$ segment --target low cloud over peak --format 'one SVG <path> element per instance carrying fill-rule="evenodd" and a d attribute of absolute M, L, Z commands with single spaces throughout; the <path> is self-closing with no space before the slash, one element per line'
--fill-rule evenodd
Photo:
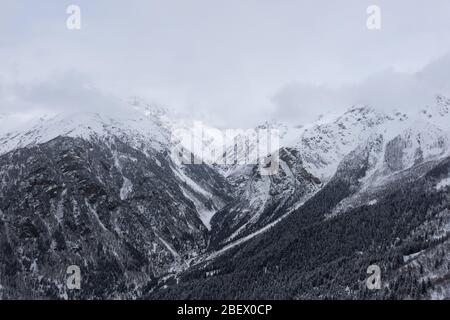
<path fill-rule="evenodd" d="M 292 83 L 282 87 L 270 99 L 276 107 L 272 116 L 281 120 L 298 124 L 306 123 L 311 121 L 321 114 L 328 113 L 339 113 L 355 104 L 365 104 L 379 110 L 390 111 L 395 109 L 407 112 L 420 110 L 428 105 L 435 103 L 436 96 L 441 94 L 450 97 L 450 55 L 446 55 L 434 61 L 417 73 L 410 73 L 398 72 L 392 69 L 385 70 L 370 76 L 358 83 L 344 85 L 334 88 L 324 85 L 316 85 L 297 83 Z"/>

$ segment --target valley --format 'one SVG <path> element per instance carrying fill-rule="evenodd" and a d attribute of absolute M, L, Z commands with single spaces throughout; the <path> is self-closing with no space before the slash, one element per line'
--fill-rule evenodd
<path fill-rule="evenodd" d="M 22 297 L 62 299 L 88 298 L 129 299 L 254 299 L 369 298 L 373 299 L 449 297 L 448 228 L 450 204 L 448 179 L 450 172 L 449 100 L 439 95 L 435 103 L 417 114 L 383 113 L 366 106 L 353 106 L 337 117 L 293 128 L 277 123 L 265 123 L 263 127 L 280 131 L 279 169 L 275 175 L 263 175 L 259 163 L 224 162 L 183 164 L 176 161 L 171 133 L 179 127 L 188 128 L 186 124 L 167 115 L 167 111 L 135 100 L 129 105 L 133 111 L 125 114 L 78 113 L 39 118 L 28 126 L 2 133 L 0 139 L 0 298 Z M 380 265 L 385 281 L 381 289 L 373 293 L 364 287 L 367 266 Z M 80 290 L 69 290 L 65 285 L 65 271 L 68 265 L 79 265 L 84 279 Z M 210 138 L 205 148 L 220 150 Z"/>

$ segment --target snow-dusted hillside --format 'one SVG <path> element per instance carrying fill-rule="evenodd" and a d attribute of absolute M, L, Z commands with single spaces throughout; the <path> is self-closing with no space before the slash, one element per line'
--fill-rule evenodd
<path fill-rule="evenodd" d="M 65 298 L 67 294 L 62 277 L 68 265 L 77 264 L 91 274 L 88 280 L 95 285 L 108 275 L 126 278 L 95 289 L 87 288 L 82 297 L 137 297 L 148 283 L 169 271 L 185 268 L 188 260 L 203 252 L 207 248 L 209 221 L 213 213 L 230 201 L 230 186 L 226 180 L 204 163 L 193 168 L 180 165 L 172 160 L 170 130 L 159 117 L 132 106 L 126 114 L 68 113 L 28 121 L 0 137 L 0 242 L 12 248 L 17 254 L 11 256 L 4 251 L 0 256 L 0 265 L 14 263 L 14 268 L 21 276 L 15 285 L 26 289 L 31 282 L 36 284 L 33 290 L 10 292 L 8 273 L 0 272 L 0 282 L 6 291 L 0 292 L 0 296 L 11 297 L 32 295 L 41 296 L 47 290 L 52 297 Z"/>
<path fill-rule="evenodd" d="M 115 276 L 126 274 L 125 288 L 138 281 L 140 286 L 123 291 L 110 287 L 101 292 L 88 291 L 86 297 L 104 296 L 109 289 L 117 291 L 109 297 L 135 297 L 143 294 L 147 284 L 138 279 L 163 277 L 167 273 L 178 273 L 199 261 L 212 261 L 231 248 L 235 249 L 274 229 L 317 199 L 317 207 L 328 206 L 328 199 L 337 200 L 331 194 L 342 187 L 342 197 L 322 214 L 326 222 L 362 206 L 376 206 L 390 190 L 421 178 L 450 154 L 450 100 L 438 95 L 436 102 L 417 113 L 382 112 L 368 106 L 354 106 L 341 115 L 324 117 L 308 125 L 292 127 L 276 122 L 268 122 L 252 130 L 241 130 L 224 142 L 221 131 L 204 125 L 200 132 L 194 122 L 171 117 L 166 109 L 134 99 L 122 110 L 108 113 L 90 112 L 49 115 L 21 121 L 19 126 L 12 125 L 11 115 L 0 115 L 0 194 L 3 200 L 0 204 L 1 234 L 9 236 L 0 239 L 21 254 L 4 254 L 8 261 L 13 261 L 16 272 L 30 272 L 17 284 L 23 287 L 39 278 L 35 295 L 47 288 L 57 297 L 65 297 L 67 293 L 51 274 L 62 274 L 63 270 L 54 269 L 72 259 L 89 268 L 101 268 L 101 260 L 93 248 L 101 246 L 102 258 L 108 259 L 108 266 L 116 270 Z M 258 129 L 278 130 L 281 148 L 276 151 L 278 170 L 274 175 L 261 175 L 261 166 L 255 162 L 260 155 L 256 151 Z M 205 163 L 183 164 L 179 162 L 174 152 L 178 143 Z M 448 187 L 448 175 L 436 183 L 433 190 L 440 192 Z M 243 156 L 254 161 L 244 165 L 239 163 Z M 97 284 L 104 275 L 101 271 L 99 277 L 90 279 Z M 42 257 L 34 261 L 31 257 L 38 256 L 37 246 Z M 179 136 L 180 132 L 189 135 L 189 140 Z"/>
<path fill-rule="evenodd" d="M 237 200 L 216 214 L 213 220 L 216 231 L 213 235 L 213 241 L 225 244 L 246 236 L 271 223 L 277 219 L 291 207 L 297 206 L 312 196 L 336 174 L 339 167 L 347 157 L 349 164 L 362 163 L 367 166 L 366 171 L 359 181 L 354 182 L 354 187 L 362 190 L 352 197 L 344 200 L 331 215 L 373 197 L 366 194 L 377 190 L 401 177 L 401 172 L 415 166 L 431 161 L 436 161 L 450 155 L 450 116 L 449 111 L 450 101 L 442 96 L 438 96 L 435 103 L 418 112 L 408 114 L 395 111 L 389 112 L 380 112 L 368 106 L 354 106 L 342 115 L 331 117 L 324 117 L 313 123 L 302 127 L 291 127 L 278 123 L 266 123 L 263 127 L 280 130 L 280 148 L 279 174 L 266 177 L 259 174 L 257 165 L 244 165 L 235 164 L 218 166 L 221 171 L 236 188 Z M 256 138 L 251 136 L 249 142 L 256 144 Z M 364 156 L 364 161 L 357 159 Z"/>
<path fill-rule="evenodd" d="M 146 149 L 161 150 L 169 145 L 170 138 L 170 134 L 156 118 L 142 114 L 138 112 L 131 112 L 127 115 L 108 115 L 97 113 L 66 113 L 30 121 L 0 137 L 0 155 L 12 150 L 47 142 L 59 136 L 88 139 L 88 140 L 105 138 L 113 136 L 123 139 L 131 145 L 140 149 Z"/>
<path fill-rule="evenodd" d="M 418 152 L 422 154 L 424 160 L 436 156 L 442 156 L 448 149 L 449 126 L 450 120 L 449 108 L 450 100 L 438 95 L 435 104 L 425 108 L 419 113 L 414 112 L 410 114 L 399 112 L 379 112 L 369 106 L 354 107 L 335 119 L 326 123 L 314 125 L 303 133 L 299 142 L 295 146 L 301 153 L 307 168 L 314 174 L 325 181 L 329 179 L 334 174 L 339 163 L 345 156 L 359 145 L 364 143 L 374 135 L 381 135 L 386 145 L 394 139 L 408 139 L 402 158 L 405 167 L 410 167 L 414 161 L 412 153 Z"/>

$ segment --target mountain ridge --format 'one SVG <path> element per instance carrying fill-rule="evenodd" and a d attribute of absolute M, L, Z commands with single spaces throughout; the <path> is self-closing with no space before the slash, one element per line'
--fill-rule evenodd
<path fill-rule="evenodd" d="M 429 187 L 433 170 L 441 167 L 450 154 L 449 113 L 450 100 L 437 95 L 436 103 L 417 113 L 382 112 L 365 105 L 355 105 L 337 117 L 323 118 L 309 125 L 294 128 L 275 122 L 264 123 L 259 128 L 280 129 L 279 170 L 275 176 L 262 175 L 258 164 L 184 164 L 176 162 L 176 142 L 170 134 L 180 126 L 186 130 L 186 124 L 168 116 L 167 110 L 133 99 L 128 113 L 70 113 L 36 119 L 29 125 L 0 135 L 1 204 L 0 209 L 2 235 L 0 248 L 5 254 L 0 263 L 2 272 L 0 296 L 9 297 L 25 295 L 31 283 L 36 283 L 31 295 L 59 298 L 76 298 L 63 287 L 64 265 L 72 261 L 93 274 L 88 280 L 100 288 L 87 287 L 78 297 L 135 298 L 145 296 L 166 296 L 191 281 L 204 283 L 191 274 L 205 274 L 214 281 L 221 279 L 224 269 L 228 278 L 239 279 L 242 275 L 236 266 L 226 267 L 223 261 L 257 246 L 271 257 L 278 255 L 268 249 L 279 245 L 288 258 L 297 253 L 286 251 L 292 238 L 312 249 L 306 238 L 298 238 L 297 232 L 307 231 L 312 241 L 329 241 L 309 232 L 316 229 L 328 234 L 328 227 L 343 228 L 341 222 L 346 221 L 354 227 L 352 237 L 358 232 L 355 222 L 369 219 L 384 225 L 385 221 L 378 221 L 372 210 L 382 207 L 399 221 L 406 219 L 391 207 L 393 199 L 399 203 L 417 202 L 401 190 L 414 188 L 414 181 L 423 181 Z M 430 225 L 436 224 L 434 214 L 447 218 L 445 210 L 438 213 L 438 203 L 432 202 L 428 207 L 434 212 L 430 221 L 417 210 L 420 219 L 409 226 L 405 224 L 404 240 L 433 250 L 446 245 L 445 241 L 431 244 L 415 240 L 414 230 L 422 228 L 429 234 Z M 429 189 L 416 189 L 426 198 L 445 200 L 443 193 L 449 187 L 444 177 Z M 260 255 L 251 250 L 242 262 L 254 268 Z M 206 147 L 216 148 L 213 136 L 206 127 Z M 101 259 L 106 259 L 114 272 L 107 273 Z M 299 249 L 309 260 L 318 258 Z M 366 255 L 378 251 L 368 245 Z M 280 230 L 287 233 L 278 238 L 273 235 Z M 424 261 L 434 260 L 433 256 L 421 256 Z M 360 210 L 372 212 L 366 217 L 361 215 Z M 338 256 L 339 252 L 327 252 L 327 256 Z M 249 144 L 256 143 L 255 136 L 250 136 Z M 358 296 L 362 291 L 358 287 L 353 293 Z M 324 260 L 324 267 L 335 260 Z M 278 267 L 266 264 L 266 270 Z M 385 254 L 395 254 L 391 250 L 385 249 Z M 104 282 L 112 276 L 113 284 Z M 276 243 L 268 246 L 268 238 Z M 403 281 L 392 276 L 391 281 Z M 301 270 L 311 273 L 304 265 Z M 381 238 L 375 240 L 386 245 Z"/>

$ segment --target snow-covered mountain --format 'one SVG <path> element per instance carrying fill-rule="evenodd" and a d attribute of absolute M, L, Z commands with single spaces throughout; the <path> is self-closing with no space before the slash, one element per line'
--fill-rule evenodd
<path fill-rule="evenodd" d="M 255 298 L 284 298 L 291 299 L 328 298 L 341 299 L 358 298 L 373 299 L 448 298 L 450 294 L 448 255 L 449 242 L 450 192 L 449 101 L 440 95 L 435 102 L 418 113 L 379 112 L 367 106 L 353 107 L 340 116 L 306 126 L 290 148 L 285 146 L 280 150 L 280 175 L 265 177 L 258 176 L 257 166 L 230 166 L 231 173 L 228 178 L 241 196 L 217 213 L 212 219 L 212 240 L 209 253 L 176 278 L 183 279 L 178 285 L 161 289 L 167 282 L 161 281 L 150 298 L 175 298 L 181 294 L 196 298 L 232 299 Z M 369 292 L 365 285 L 367 266 L 378 264 L 383 270 L 384 284 L 380 291 Z M 298 192 L 299 197 L 292 196 Z"/>
<path fill-rule="evenodd" d="M 188 261 L 205 250 L 208 244 L 208 230 L 211 213 L 217 211 L 230 200 L 230 184 L 207 165 L 199 165 L 194 168 L 174 163 L 171 153 L 170 131 L 157 116 L 140 112 L 132 108 L 127 114 L 107 115 L 96 113 L 63 114 L 35 120 L 0 137 L 0 240 L 2 251 L 0 258 L 0 297 L 38 297 L 45 293 L 49 297 L 66 298 L 69 293 L 64 285 L 65 269 L 74 264 L 81 267 L 92 287 L 86 288 L 82 297 L 135 297 L 140 295 L 153 280 L 169 271 L 184 268 Z"/>
<path fill-rule="evenodd" d="M 240 131 L 223 141 L 220 130 L 203 125 L 201 131 L 191 122 L 171 116 L 166 109 L 134 98 L 125 107 L 126 112 L 96 113 L 68 113 L 44 116 L 28 121 L 22 121 L 20 126 L 7 126 L 10 115 L 0 115 L 0 198 L 0 297 L 103 297 L 116 298 L 144 296 L 170 282 L 171 276 L 220 263 L 221 257 L 245 247 L 246 243 L 259 246 L 258 239 L 270 238 L 276 230 L 288 230 L 289 235 L 303 234 L 298 230 L 312 226 L 325 226 L 347 218 L 349 212 L 391 201 L 386 195 L 423 178 L 427 184 L 435 183 L 431 197 L 446 190 L 448 176 L 436 181 L 428 176 L 450 156 L 450 100 L 439 95 L 435 102 L 419 112 L 382 112 L 365 105 L 353 106 L 341 115 L 324 117 L 308 125 L 291 127 L 278 122 L 266 122 L 254 130 Z M 259 163 L 239 164 L 244 156 L 256 161 L 261 156 L 256 150 L 258 129 L 279 130 L 280 148 L 276 150 L 278 170 L 275 175 L 263 175 Z M 78 293 L 68 292 L 63 284 L 66 267 L 77 263 L 88 275 L 89 287 Z M 176 153 L 180 144 L 197 159 L 205 159 L 204 163 L 187 164 L 179 163 Z"/>
<path fill-rule="evenodd" d="M 290 209 L 300 206 L 325 185 L 337 172 L 342 162 L 352 154 L 367 157 L 367 172 L 357 181 L 353 182 L 355 187 L 360 184 L 363 190 L 375 190 L 398 176 L 398 172 L 429 161 L 441 159 L 450 154 L 449 107 L 450 103 L 448 99 L 438 95 L 436 103 L 419 112 L 408 114 L 395 111 L 389 112 L 380 112 L 368 106 L 354 106 L 341 115 L 333 117 L 323 117 L 314 123 L 301 127 L 291 127 L 278 123 L 265 123 L 263 127 L 280 130 L 280 173 L 273 176 L 260 176 L 257 165 L 242 166 L 234 164 L 218 166 L 220 170 L 235 187 L 237 200 L 224 208 L 214 216 L 213 226 L 217 231 L 213 233 L 213 243 L 220 247 L 240 238 L 244 238 L 278 219 Z M 256 136 L 250 136 L 250 144 L 256 145 Z M 357 163 L 356 158 L 348 163 Z M 358 155 L 358 149 L 365 154 Z M 353 201 L 346 198 L 347 203 Z"/>
<path fill-rule="evenodd" d="M 135 147 L 145 150 L 160 150 L 169 145 L 170 137 L 170 132 L 161 124 L 159 120 L 151 115 L 147 116 L 138 112 L 131 112 L 127 115 L 108 115 L 96 113 L 68 113 L 60 114 L 31 121 L 16 129 L 0 138 L 0 154 L 16 149 L 43 143 L 51 140 L 59 136 L 88 139 L 100 139 L 113 136 L 121 138 Z"/>

